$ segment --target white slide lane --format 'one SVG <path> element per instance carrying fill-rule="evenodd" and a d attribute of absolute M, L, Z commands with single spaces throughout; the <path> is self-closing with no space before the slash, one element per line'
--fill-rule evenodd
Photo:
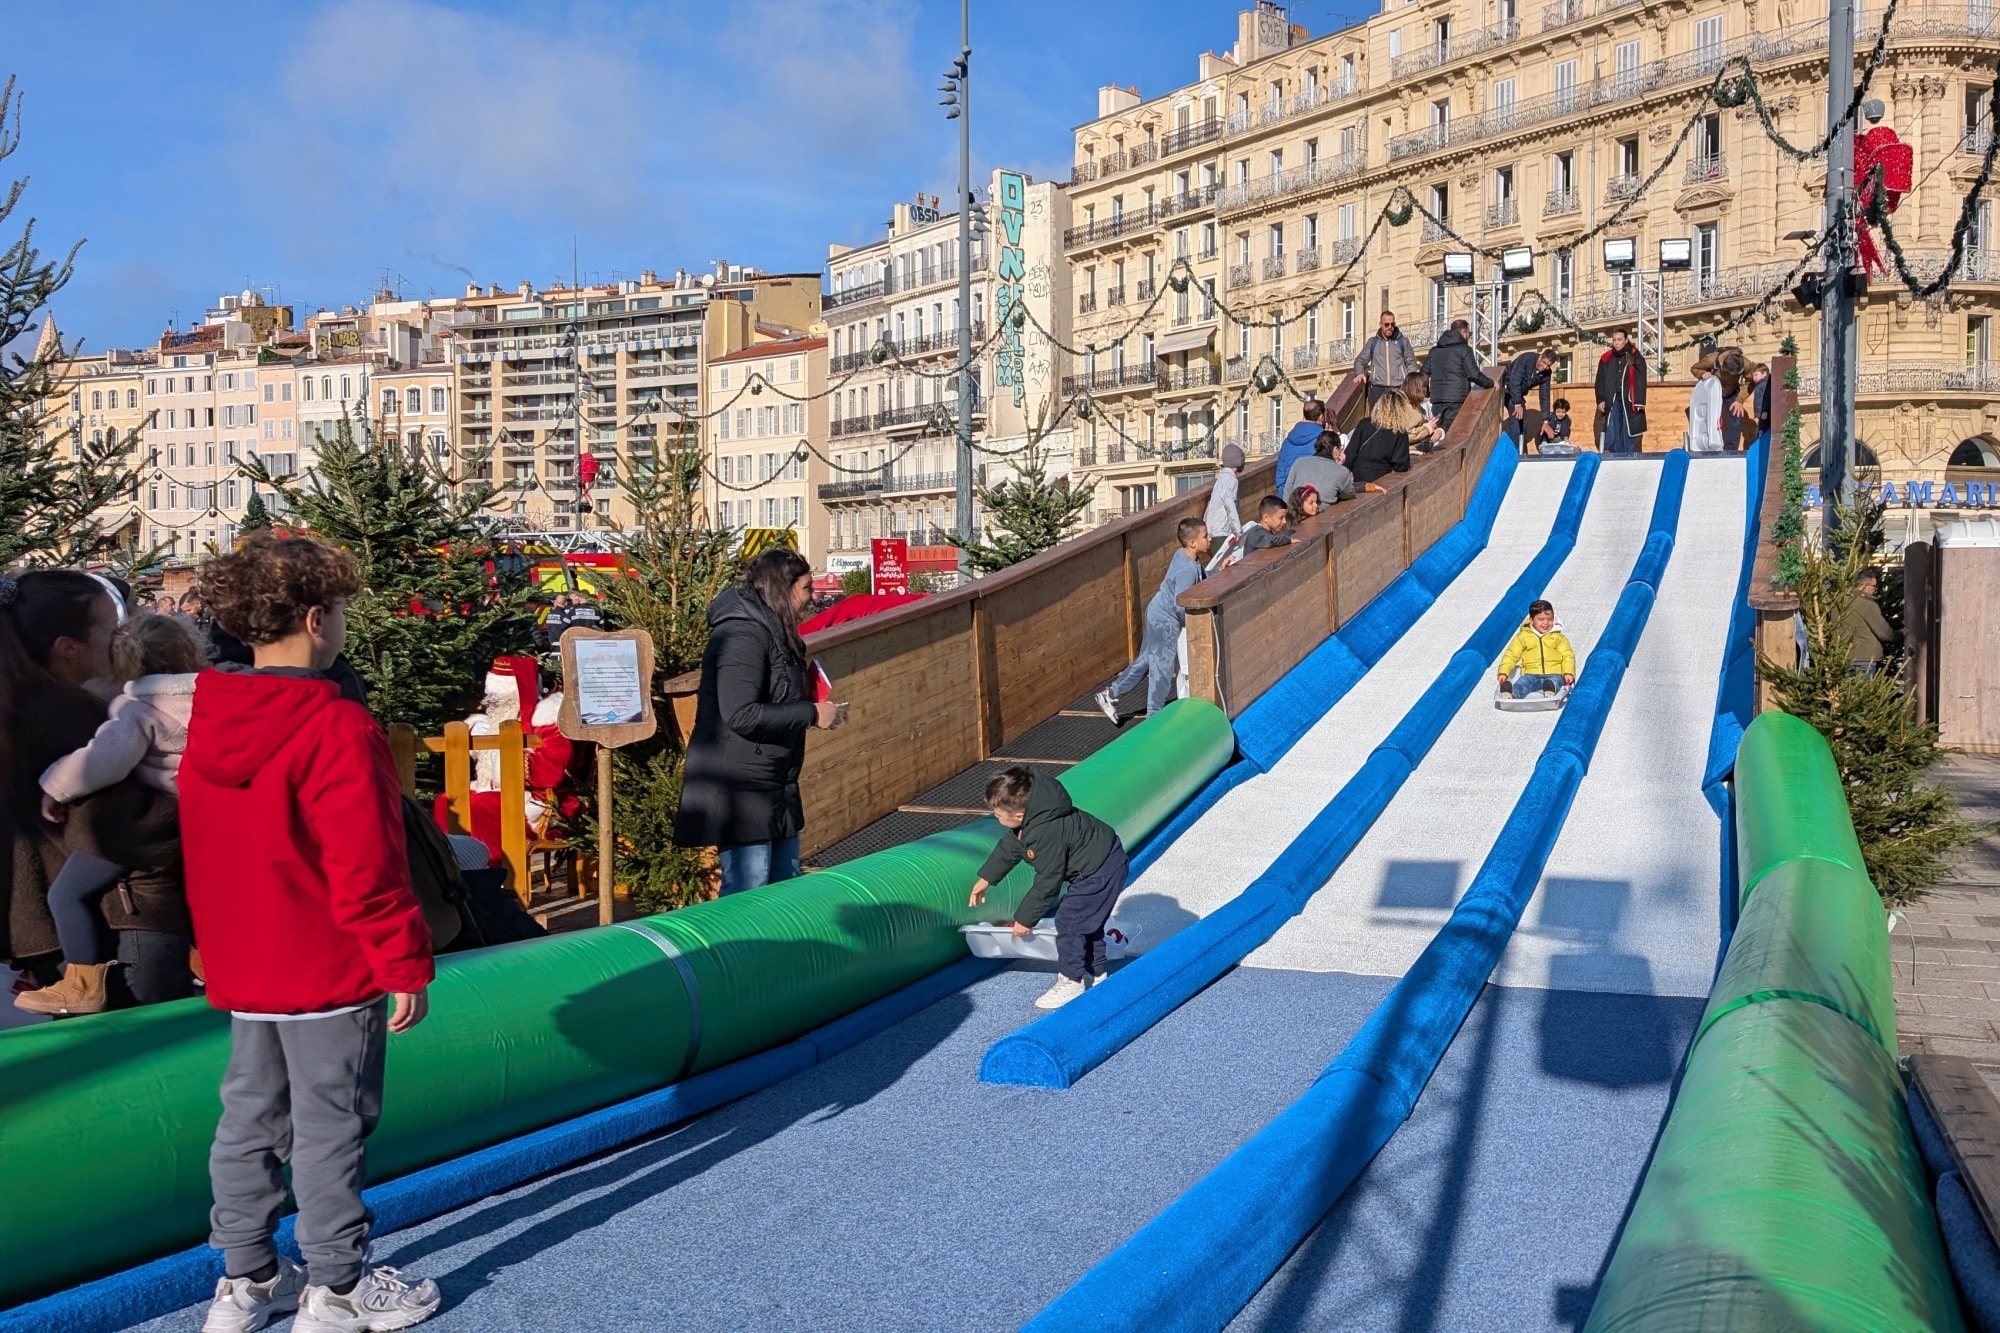
<path fill-rule="evenodd" d="M 1573 468 L 1566 464 L 1538 463 L 1521 466 L 1512 480 L 1487 545 L 1376 666 L 1349 690 L 1269 773 L 1257 775 L 1227 795 L 1128 887 L 1117 910 L 1119 921 L 1139 926 L 1138 948 L 1147 949 L 1236 896 L 1274 860 L 1359 768 L 1418 698 L 1547 539 Z M 1607 467 L 1595 484 L 1603 488 Z"/>

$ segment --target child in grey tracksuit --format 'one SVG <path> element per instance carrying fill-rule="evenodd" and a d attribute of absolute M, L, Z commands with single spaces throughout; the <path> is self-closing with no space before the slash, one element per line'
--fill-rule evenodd
<path fill-rule="evenodd" d="M 1211 542 L 1204 519 L 1188 518 L 1179 522 L 1176 533 L 1179 544 L 1159 589 L 1148 604 L 1145 630 L 1139 657 L 1094 697 L 1111 722 L 1118 724 L 1117 700 L 1144 679 L 1147 683 L 1147 714 L 1155 713 L 1173 698 L 1178 675 L 1179 638 L 1186 620 L 1177 598 L 1204 577 L 1204 565 Z"/>

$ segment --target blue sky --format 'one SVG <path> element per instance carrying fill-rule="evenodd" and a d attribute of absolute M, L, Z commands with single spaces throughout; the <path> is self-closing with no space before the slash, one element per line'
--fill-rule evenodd
<path fill-rule="evenodd" d="M 25 96 L 23 145 L 0 175 L 32 177 L 16 221 L 32 214 L 45 250 L 86 238 L 75 279 L 53 304 L 58 326 L 97 349 L 148 343 L 176 316 L 184 327 L 222 292 L 262 287 L 305 310 L 364 300 L 386 274 L 406 295 L 455 294 L 467 281 L 546 284 L 569 275 L 573 235 L 586 281 L 728 260 L 781 271 L 821 270 L 829 242 L 857 244 L 879 235 L 891 203 L 920 191 L 948 196 L 956 182 L 956 126 L 942 118 L 934 85 L 958 50 L 957 5 L 949 0 L 739 0 L 738 4 L 442 3 L 437 0 L 358 0 L 215 6 L 7 0 L 0 79 L 14 73 Z M 1067 173 L 1075 125 L 1095 115 L 1095 88 L 1113 80 L 1151 96 L 1195 78 L 1197 53 L 1233 43 L 1238 0 L 1156 0 L 1152 3 L 973 0 L 975 179 L 1002 162 L 1045 176 Z M 1291 9 L 1316 35 L 1341 25 L 1363 0 L 1317 0 Z"/>

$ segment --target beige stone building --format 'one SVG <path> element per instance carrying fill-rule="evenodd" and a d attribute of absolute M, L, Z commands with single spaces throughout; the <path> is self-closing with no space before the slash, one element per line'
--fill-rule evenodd
<path fill-rule="evenodd" d="M 1649 351 L 1721 330 L 1776 288 L 1803 251 L 1789 233 L 1819 229 L 1825 166 L 1789 160 L 1765 136 L 1753 106 L 1700 112 L 1704 94 L 1730 57 L 1747 57 L 1783 135 L 1808 145 L 1824 132 L 1828 28 L 1821 0 L 1425 0 L 1387 0 L 1380 15 L 1315 39 L 1269 2 L 1241 14 L 1233 49 L 1199 56 L 1196 81 L 1151 99 L 1115 86 L 1101 90 L 1097 117 L 1077 129 L 1066 252 L 1077 289 L 1076 342 L 1104 345 L 1137 321 L 1120 366 L 1069 367 L 1109 416 L 1167 449 L 1096 459 L 1102 487 L 1129 500 L 1136 486 L 1178 487 L 1211 471 L 1217 441 L 1268 451 L 1296 413 L 1286 387 L 1257 388 L 1258 372 L 1280 368 L 1301 389 L 1329 391 L 1385 309 L 1393 309 L 1421 353 L 1452 318 L 1485 319 L 1536 292 L 1593 335 L 1639 324 Z M 1878 278 L 1861 311 L 1860 437 L 1886 477 L 1937 476 L 1952 462 L 2000 463 L 2000 377 L 1993 372 L 1993 322 L 2000 291 L 1989 205 L 1982 202 L 1961 275 L 1940 298 L 1912 302 L 1892 279 Z M 1917 188 L 1894 217 L 1903 246 L 1928 274 L 1942 270 L 1959 202 L 1993 130 L 1986 94 L 2000 49 L 2000 23 L 1988 5 L 1900 5 L 1873 93 L 1887 102 L 1885 123 L 1915 145 Z M 1422 216 L 1370 232 L 1400 187 L 1483 251 L 1532 246 L 1533 273 L 1503 283 L 1495 260 L 1478 257 L 1472 286 L 1446 281 L 1444 255 L 1468 247 Z M 1785 296 L 1721 339 L 1764 361 L 1794 335 L 1812 396 L 1819 320 Z M 1537 331 L 1504 338 L 1502 356 L 1539 344 L 1555 348 L 1561 373 L 1589 380 L 1598 351 L 1551 313 Z M 1606 269 L 1604 240 L 1633 242 L 1635 269 Z M 1678 444 L 1682 423 L 1655 416 L 1647 448 Z M 1865 61 L 1881 8 L 1869 3 L 1860 16 L 1857 61 Z M 1687 268 L 1660 273 L 1661 241 L 1687 242 Z M 1187 292 L 1159 286 L 1177 257 L 1191 266 Z M 1686 380 L 1693 351 L 1667 353 L 1668 378 Z M 1809 401 L 1803 430 L 1809 446 L 1819 434 Z M 1602 227 L 1601 235 L 1565 254 L 1559 248 Z"/>
<path fill-rule="evenodd" d="M 825 572 L 829 537 L 827 511 L 816 494 L 828 477 L 826 374 L 828 340 L 822 335 L 774 337 L 712 359 L 706 373 L 709 414 L 702 424 L 705 466 L 703 484 L 707 511 L 716 527 L 731 529 L 792 529 L 796 534 L 796 547 L 817 572 Z"/>
<path fill-rule="evenodd" d="M 144 379 L 147 363 L 144 353 L 115 351 L 70 360 L 55 391 L 45 403 L 44 438 L 59 436 L 64 457 L 71 458 L 142 438 L 147 412 L 143 404 Z M 142 528 L 143 476 L 139 476 L 133 488 L 97 516 L 104 539 L 121 546 L 139 546 Z M 39 358 L 61 340 L 53 316 L 44 316 L 35 357 Z"/>
<path fill-rule="evenodd" d="M 933 198 L 894 204 L 886 237 L 863 247 L 830 246 L 825 314 L 830 358 L 830 476 L 818 491 L 829 512 L 830 550 L 838 567 L 859 567 L 875 537 L 901 537 L 918 546 L 939 546 L 955 523 L 957 375 L 961 318 L 969 319 L 973 349 L 975 483 L 998 480 L 1029 449 L 1044 455 L 1051 473 L 1065 475 L 1071 468 L 1074 420 L 1066 417 L 1054 339 L 1067 340 L 1070 276 L 1059 247 L 1067 216 L 1066 191 L 1004 168 L 991 174 L 982 206 L 986 233 L 973 242 L 969 313 L 960 311 L 958 285 L 958 215 Z M 1001 313 L 1017 302 L 1031 317 L 1018 326 L 1001 323 Z"/>

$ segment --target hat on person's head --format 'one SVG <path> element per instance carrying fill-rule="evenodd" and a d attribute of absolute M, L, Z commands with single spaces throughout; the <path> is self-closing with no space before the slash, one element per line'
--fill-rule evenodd
<path fill-rule="evenodd" d="M 1235 470 L 1241 469 L 1245 464 L 1246 459 L 1243 450 L 1236 444 L 1227 444 L 1222 447 L 1220 458 L 1221 466 L 1226 469 Z"/>
<path fill-rule="evenodd" d="M 513 719 L 525 722 L 531 717 L 536 704 L 540 699 L 539 665 L 532 656 L 503 655 L 496 658 L 485 678 L 482 706 L 488 717 L 501 721 Z"/>

